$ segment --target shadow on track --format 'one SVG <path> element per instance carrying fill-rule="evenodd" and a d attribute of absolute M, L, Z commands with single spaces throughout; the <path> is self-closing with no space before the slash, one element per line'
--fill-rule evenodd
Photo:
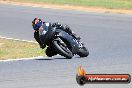
<path fill-rule="evenodd" d="M 69 60 L 71 59 L 68 59 L 64 57 L 65 58 L 61 57 L 54 57 L 56 58 L 52 57 L 47 57 L 49 58 L 38 58 L 34 60 L 67 60 L 65 59 Z"/>
<path fill-rule="evenodd" d="M 50 59 L 39 58 L 41 59 L 34 59 L 37 60 L 54 60 L 49 58 Z"/>
<path fill-rule="evenodd" d="M 51 57 L 40 57 L 33 60 L 48 60 L 46 61 L 55 60 L 72 60 L 70 59 L 68 59 L 62 56 L 55 56 Z M 72 59 L 77 58 L 83 58 L 85 57 L 74 56 Z"/>

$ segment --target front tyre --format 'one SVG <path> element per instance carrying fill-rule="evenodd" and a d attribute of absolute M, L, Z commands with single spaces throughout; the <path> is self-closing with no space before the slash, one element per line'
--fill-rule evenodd
<path fill-rule="evenodd" d="M 79 49 L 79 51 L 78 55 L 81 57 L 87 57 L 89 55 L 89 51 L 84 47 L 83 47 Z"/>
<path fill-rule="evenodd" d="M 58 51 L 59 54 L 69 59 L 71 59 L 73 56 L 73 54 L 67 46 L 67 45 L 63 43 L 65 42 L 61 43 L 59 40 L 55 40 L 54 42 L 53 40 L 53 43 L 55 47 Z"/>

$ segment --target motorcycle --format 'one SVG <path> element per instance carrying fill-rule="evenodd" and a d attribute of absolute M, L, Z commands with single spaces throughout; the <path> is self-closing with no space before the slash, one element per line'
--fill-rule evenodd
<path fill-rule="evenodd" d="M 70 59 L 76 54 L 80 56 L 81 57 L 87 57 L 89 54 L 89 52 L 81 41 L 74 38 L 74 37 L 70 35 L 66 32 L 62 30 L 57 28 L 58 27 L 52 27 L 47 31 L 46 31 L 42 29 L 40 32 L 40 38 L 41 42 L 47 45 L 48 46 L 49 46 L 46 51 L 46 55 L 50 57 L 54 56 L 55 55 L 59 54 L 69 59 Z"/>

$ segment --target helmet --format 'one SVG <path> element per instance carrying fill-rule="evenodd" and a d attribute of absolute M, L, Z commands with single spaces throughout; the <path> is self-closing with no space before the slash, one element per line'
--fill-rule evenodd
<path fill-rule="evenodd" d="M 38 30 L 42 25 L 42 23 L 43 23 L 41 19 L 37 18 L 36 18 L 32 21 L 32 25 L 34 30 Z"/>

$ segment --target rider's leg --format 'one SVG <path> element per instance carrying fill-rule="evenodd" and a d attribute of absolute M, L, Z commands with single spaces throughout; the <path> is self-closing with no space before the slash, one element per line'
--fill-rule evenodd
<path fill-rule="evenodd" d="M 65 25 L 64 27 L 64 31 L 65 31 L 69 34 L 75 38 L 79 40 L 81 39 L 79 35 L 78 37 L 77 34 L 76 34 L 72 31 L 68 25 Z"/>

